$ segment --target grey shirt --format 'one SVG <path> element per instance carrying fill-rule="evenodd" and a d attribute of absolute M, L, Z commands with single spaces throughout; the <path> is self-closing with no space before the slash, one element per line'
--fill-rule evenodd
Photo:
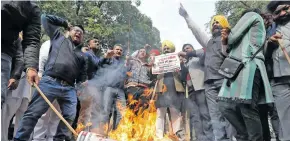
<path fill-rule="evenodd" d="M 276 78 L 286 76 L 290 76 L 290 65 L 287 60 L 281 48 L 280 47 L 274 50 L 272 58 L 273 58 L 273 65 L 274 77 Z M 284 46 L 286 51 L 290 57 L 290 22 L 289 22 L 285 25 L 278 25 L 276 30 L 283 35 L 282 38 L 282 46 Z"/>
<path fill-rule="evenodd" d="M 219 68 L 226 56 L 222 53 L 221 38 L 220 34 L 213 35 L 212 39 L 208 37 L 205 32 L 204 32 L 199 28 L 197 24 L 190 19 L 190 17 L 185 17 L 185 19 L 188 25 L 189 29 L 190 29 L 197 40 L 201 45 L 201 46 L 206 48 L 205 51 L 205 63 L 204 61 L 205 69 L 205 82 L 209 80 L 219 80 L 224 78 L 223 76 L 218 73 Z"/>

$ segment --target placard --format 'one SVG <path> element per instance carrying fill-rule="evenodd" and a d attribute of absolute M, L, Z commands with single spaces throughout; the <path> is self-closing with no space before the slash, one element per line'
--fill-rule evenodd
<path fill-rule="evenodd" d="M 152 68 L 152 74 L 161 74 L 169 72 L 173 72 L 177 70 L 178 70 L 182 69 L 180 67 L 180 60 L 177 54 L 178 53 L 167 53 L 169 54 L 164 54 L 157 56 L 155 56 L 154 65 Z"/>

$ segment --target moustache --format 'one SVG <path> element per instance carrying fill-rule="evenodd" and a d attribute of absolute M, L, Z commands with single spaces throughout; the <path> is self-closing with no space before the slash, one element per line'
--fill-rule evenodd
<path fill-rule="evenodd" d="M 223 28 L 220 26 L 216 26 L 216 25 L 212 27 L 213 32 L 216 28 L 217 29 L 221 30 Z"/>
<path fill-rule="evenodd" d="M 283 25 L 289 22 L 290 20 L 290 14 L 288 13 L 282 16 L 276 16 L 274 17 L 274 21 L 278 24 L 282 24 Z"/>

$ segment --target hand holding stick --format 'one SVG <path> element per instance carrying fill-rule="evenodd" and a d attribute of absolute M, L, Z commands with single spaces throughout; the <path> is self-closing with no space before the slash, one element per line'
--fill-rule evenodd
<path fill-rule="evenodd" d="M 285 48 L 282 43 L 282 40 L 280 39 L 278 39 L 278 43 L 286 58 L 290 66 L 290 58 Z"/>
<path fill-rule="evenodd" d="M 63 117 L 52 104 L 47 98 L 45 95 L 35 83 L 33 83 L 33 85 L 37 90 L 39 93 L 47 103 L 50 107 L 56 114 L 65 124 L 72 133 L 76 136 L 78 136 L 77 132 L 71 127 L 71 126 Z"/>

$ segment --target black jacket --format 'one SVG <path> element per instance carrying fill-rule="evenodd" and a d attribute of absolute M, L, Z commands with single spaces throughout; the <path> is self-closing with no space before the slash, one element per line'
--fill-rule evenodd
<path fill-rule="evenodd" d="M 60 26 L 67 28 L 68 27 L 68 23 L 63 19 L 56 16 L 43 14 L 41 17 L 41 21 L 45 31 L 50 38 L 51 42 L 51 46 L 48 59 L 45 66 L 44 75 L 47 75 L 53 77 L 58 78 L 67 82 L 71 85 L 74 85 L 75 81 L 78 82 L 82 82 L 86 80 L 87 80 L 87 60 L 85 55 L 81 51 L 81 50 L 76 47 L 69 36 L 69 38 L 67 38 L 60 32 L 59 27 Z"/>
<path fill-rule="evenodd" d="M 14 46 L 16 47 L 16 50 L 17 48 L 15 56 L 12 59 L 12 65 L 11 74 L 11 78 L 18 80 L 19 80 L 23 71 L 24 67 L 24 60 L 22 47 L 21 43 L 21 39 L 20 38 L 15 42 Z"/>
<path fill-rule="evenodd" d="M 22 42 L 22 46 L 24 51 L 24 56 L 25 68 L 32 67 L 37 69 L 38 65 L 40 42 L 41 27 L 40 20 L 40 11 L 39 7 L 35 4 L 29 1 L 1 1 L 1 35 L 2 33 L 1 40 L 1 53 L 5 53 L 12 57 L 13 57 L 16 52 L 17 48 L 13 45 L 18 38 L 19 32 L 23 31 L 23 36 L 24 38 Z"/>

